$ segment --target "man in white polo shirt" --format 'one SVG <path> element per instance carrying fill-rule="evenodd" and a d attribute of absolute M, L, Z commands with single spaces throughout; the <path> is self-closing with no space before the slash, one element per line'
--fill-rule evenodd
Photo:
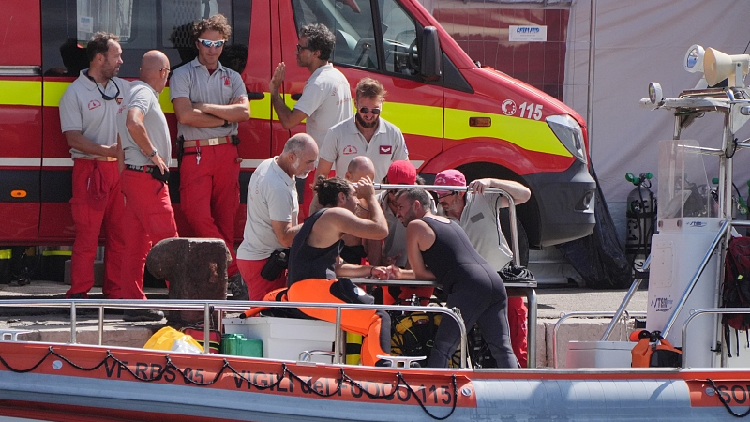
<path fill-rule="evenodd" d="M 121 175 L 121 185 L 126 202 L 123 224 L 128 229 L 123 260 L 122 279 L 123 299 L 146 299 L 143 289 L 143 274 L 146 257 L 152 246 L 163 239 L 178 236 L 167 182 L 172 153 L 170 132 L 166 119 L 159 105 L 158 96 L 165 87 L 170 70 L 170 64 L 166 55 L 156 50 L 144 54 L 140 70 L 140 81 L 133 82 L 129 95 L 121 106 L 117 116 L 118 131 L 125 158 L 125 168 Z M 164 316 L 161 311 L 149 309 L 127 309 L 123 318 L 128 321 L 160 321 Z"/>
<path fill-rule="evenodd" d="M 262 300 L 266 293 L 286 286 L 286 270 L 281 270 L 270 279 L 265 278 L 261 275 L 272 254 L 291 246 L 294 235 L 299 231 L 298 217 L 299 207 L 294 177 L 305 178 L 314 170 L 318 157 L 318 146 L 309 134 L 300 133 L 294 135 L 287 141 L 281 154 L 277 157 L 266 159 L 260 164 L 252 175 L 248 185 L 247 214 L 243 241 L 238 249 L 237 255 L 238 267 L 248 286 L 249 300 Z"/>
<path fill-rule="evenodd" d="M 234 259 L 234 226 L 236 211 L 239 205 L 239 176 L 241 159 L 236 148 L 238 123 L 249 119 L 249 106 L 245 84 L 239 74 L 232 69 L 222 66 L 218 60 L 224 46 L 231 35 L 232 29 L 223 15 L 217 14 L 194 24 L 192 35 L 199 55 L 192 61 L 174 70 L 170 84 L 170 93 L 177 121 L 178 135 L 183 138 L 180 168 L 180 207 L 187 219 L 196 237 L 223 238 Z M 234 260 L 227 268 L 229 279 L 229 288 L 235 300 L 247 299 L 246 290 Z"/>
<path fill-rule="evenodd" d="M 371 78 L 365 78 L 359 81 L 355 89 L 357 110 L 356 115 L 340 123 L 329 130 L 321 146 L 320 155 L 320 163 L 316 173 L 316 178 L 322 175 L 326 178 L 332 167 L 339 176 L 345 173 L 350 161 L 356 156 L 363 155 L 369 157 L 375 167 L 375 176 L 374 183 L 381 183 L 386 174 L 391 163 L 397 160 L 408 160 L 408 151 L 401 131 L 395 126 L 380 117 L 386 93 L 381 83 Z"/>
<path fill-rule="evenodd" d="M 130 83 L 115 76 L 123 62 L 121 58 L 122 49 L 115 35 L 99 32 L 87 44 L 86 51 L 89 61 L 89 68 L 82 70 L 78 79 L 69 85 L 59 104 L 61 128 L 66 138 L 73 161 L 71 211 L 75 227 L 75 237 L 71 258 L 71 286 L 66 295 L 69 298 L 85 298 L 94 284 L 94 263 L 96 256 L 100 231 L 103 224 L 105 229 L 104 281 L 102 291 L 105 298 L 118 299 L 123 297 L 121 285 L 121 259 L 125 243 L 122 223 L 124 200 L 119 183 L 118 158 L 122 153 L 118 143 L 115 116 L 119 106 L 128 92 Z"/>

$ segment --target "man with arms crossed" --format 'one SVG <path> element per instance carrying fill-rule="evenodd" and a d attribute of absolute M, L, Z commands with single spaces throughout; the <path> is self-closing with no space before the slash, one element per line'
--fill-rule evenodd
<path fill-rule="evenodd" d="M 407 254 L 412 270 L 404 270 L 392 265 L 387 269 L 393 278 L 406 278 L 438 281 L 448 295 L 446 307 L 459 309 L 466 327 L 473 327 L 477 322 L 499 368 L 518 368 L 518 361 L 511 348 L 507 315 L 507 297 L 502 278 L 497 273 L 474 249 L 464 231 L 456 222 L 443 217 L 433 215 L 429 208 L 430 198 L 426 190 L 415 188 L 400 190 L 397 196 L 397 216 L 407 228 Z M 460 331 L 453 318 L 444 318 L 439 326 L 428 361 L 428 367 L 446 368 L 460 341 Z"/>
<path fill-rule="evenodd" d="M 102 291 L 105 298 L 118 299 L 124 297 L 121 275 L 122 268 L 121 263 L 125 242 L 122 223 L 124 208 L 124 198 L 121 192 L 117 159 L 123 154 L 117 141 L 116 113 L 128 91 L 130 83 L 115 76 L 123 62 L 121 58 L 122 50 L 115 35 L 99 32 L 89 42 L 86 49 L 90 68 L 82 70 L 78 79 L 69 85 L 59 104 L 61 127 L 67 141 L 73 161 L 71 210 L 76 232 L 71 258 L 71 286 L 66 295 L 69 298 L 85 298 L 94 284 L 94 266 L 98 245 L 99 234 L 103 222 L 105 229 L 104 283 Z"/>
<path fill-rule="evenodd" d="M 125 245 L 122 274 L 124 299 L 146 299 L 143 289 L 143 274 L 146 257 L 152 246 L 164 238 L 178 237 L 167 181 L 171 159 L 171 138 L 166 119 L 159 105 L 158 96 L 165 87 L 170 69 L 168 57 L 159 51 L 148 51 L 143 57 L 140 72 L 140 81 L 133 82 L 128 98 L 117 113 L 117 125 L 124 156 L 125 168 L 121 175 L 121 185 L 126 202 L 123 224 L 128 230 Z M 164 316 L 162 311 L 147 309 L 127 309 L 123 318 L 128 321 L 160 321 Z"/>
<path fill-rule="evenodd" d="M 308 174 L 314 170 L 318 155 L 318 148 L 312 137 L 307 134 L 301 133 L 293 136 L 287 141 L 281 155 L 263 161 L 252 175 L 248 185 L 247 216 L 243 241 L 238 249 L 237 256 L 239 269 L 248 287 L 250 300 L 262 300 L 266 293 L 285 286 L 287 282 L 286 271 L 281 271 L 274 280 L 266 280 L 261 275 L 262 268 L 267 264 L 272 253 L 291 246 L 292 240 L 301 227 L 298 223 L 298 201 L 294 178 L 306 178 Z"/>
<path fill-rule="evenodd" d="M 170 93 L 178 123 L 178 135 L 184 139 L 180 168 L 180 206 L 196 236 L 223 239 L 234 260 L 228 268 L 229 286 L 233 299 L 247 299 L 247 289 L 237 268 L 234 249 L 234 223 L 236 211 L 239 205 L 239 175 L 241 159 L 235 146 L 238 124 L 249 119 L 249 107 L 245 85 L 238 73 L 221 65 L 218 60 L 224 46 L 231 35 L 231 28 L 224 15 L 218 14 L 194 24 L 193 33 L 198 54 L 194 60 L 174 71 L 171 80 Z"/>

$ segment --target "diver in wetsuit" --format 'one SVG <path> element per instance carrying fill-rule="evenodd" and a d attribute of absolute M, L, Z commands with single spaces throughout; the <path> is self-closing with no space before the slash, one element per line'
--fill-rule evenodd
<path fill-rule="evenodd" d="M 444 291 L 448 294 L 446 307 L 459 309 L 466 327 L 471 327 L 477 322 L 499 368 L 518 368 L 518 361 L 511 348 L 507 315 L 507 295 L 501 278 L 488 262 L 476 252 L 465 233 L 458 224 L 446 218 L 433 215 L 429 210 L 430 197 L 426 190 L 414 188 L 399 191 L 397 198 L 397 217 L 407 228 L 407 253 L 412 269 L 406 270 L 393 266 L 389 267 L 390 278 L 410 278 L 434 280 L 442 284 Z M 445 368 L 460 343 L 460 331 L 453 318 L 445 318 L 439 326 L 428 362 L 428 367 Z"/>

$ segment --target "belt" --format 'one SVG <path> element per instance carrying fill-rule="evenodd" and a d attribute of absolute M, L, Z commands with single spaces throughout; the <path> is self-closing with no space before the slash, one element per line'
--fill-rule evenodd
<path fill-rule="evenodd" d="M 124 167 L 128 170 L 130 170 L 145 173 L 153 173 L 154 171 L 158 171 L 158 167 L 156 166 L 152 166 L 148 165 L 144 166 L 129 165 L 129 164 Z"/>
<path fill-rule="evenodd" d="M 78 159 L 92 160 L 101 161 L 106 161 L 110 162 L 111 161 L 117 161 L 117 158 L 113 157 L 96 156 L 94 157 L 79 157 Z"/>
<path fill-rule="evenodd" d="M 183 142 L 183 148 L 196 147 L 207 146 L 211 146 L 228 143 L 231 143 L 231 136 L 225 136 L 223 137 L 206 139 L 202 140 L 189 140 Z"/>

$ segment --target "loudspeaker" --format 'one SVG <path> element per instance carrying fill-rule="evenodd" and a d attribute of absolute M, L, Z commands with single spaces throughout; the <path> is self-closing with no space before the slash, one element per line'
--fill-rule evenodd
<path fill-rule="evenodd" d="M 738 81 L 733 80 L 731 77 L 735 74 L 735 70 L 737 66 L 741 66 L 741 71 L 743 75 L 747 74 L 750 63 L 750 54 L 744 54 L 729 55 L 709 47 L 705 52 L 703 59 L 703 67 L 705 79 L 710 87 L 729 78 L 729 86 L 736 86 Z"/>

